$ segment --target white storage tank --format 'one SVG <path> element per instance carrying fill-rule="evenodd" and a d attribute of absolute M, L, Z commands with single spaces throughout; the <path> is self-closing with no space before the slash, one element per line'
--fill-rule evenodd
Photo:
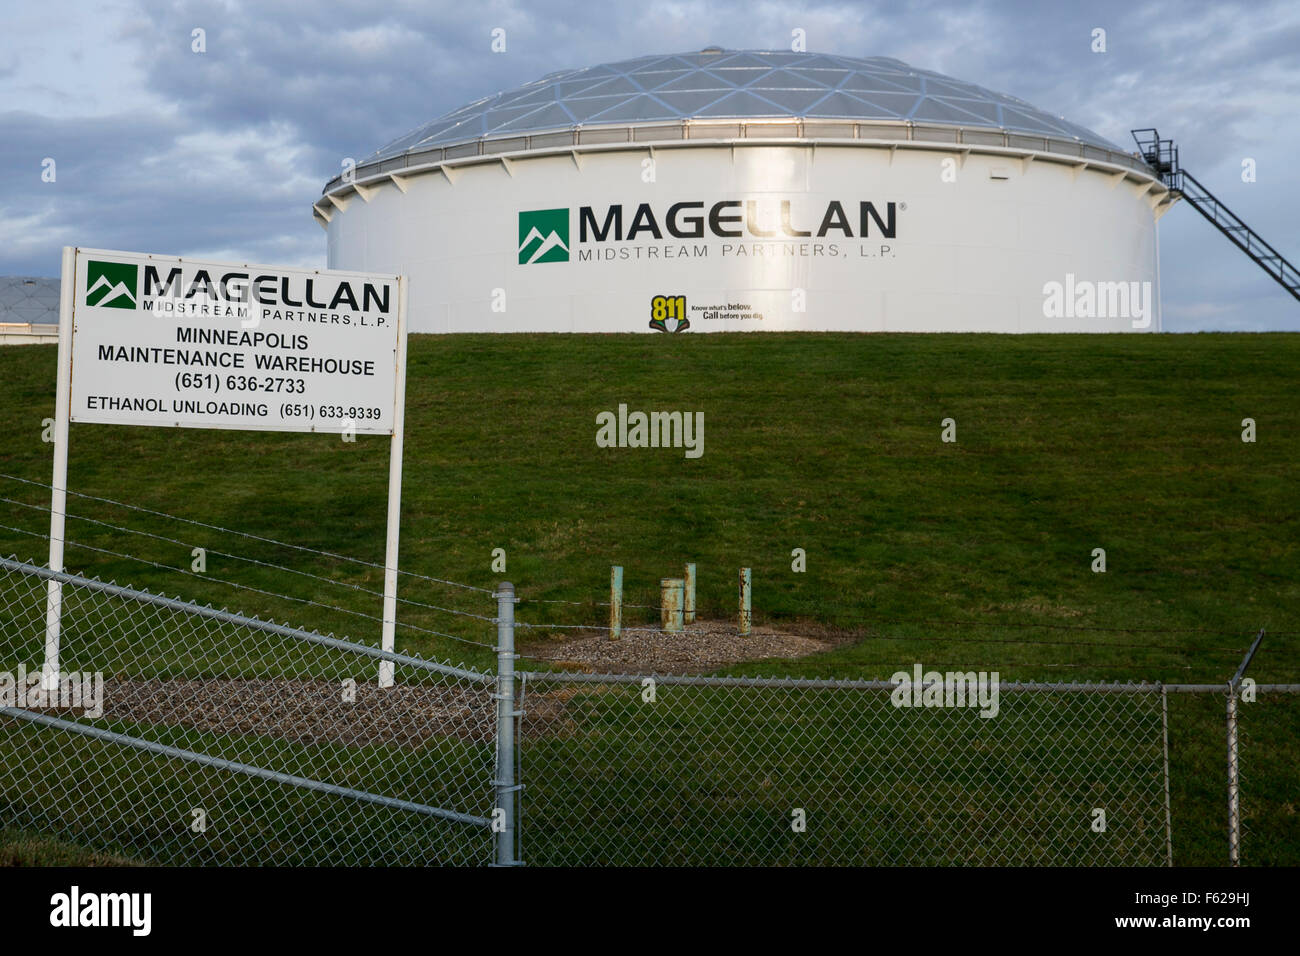
<path fill-rule="evenodd" d="M 327 233 L 329 268 L 409 275 L 409 324 L 413 332 L 895 331 L 1072 332 L 1156 331 L 1160 328 L 1156 221 L 1172 202 L 1169 192 L 1141 159 L 1096 134 L 1017 99 L 888 58 L 710 48 L 697 53 L 651 56 L 557 73 L 467 105 L 397 139 L 328 183 L 313 211 Z"/>

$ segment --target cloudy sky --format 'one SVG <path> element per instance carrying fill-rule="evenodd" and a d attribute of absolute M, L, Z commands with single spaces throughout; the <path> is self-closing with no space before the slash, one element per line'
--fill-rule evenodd
<path fill-rule="evenodd" d="M 647 54 L 722 47 L 788 49 L 792 29 L 805 30 L 808 49 L 856 56 L 887 55 L 1020 97 L 1129 147 L 1131 127 L 1155 126 L 1180 144 L 1182 163 L 1267 240 L 1300 263 L 1300 3 L 1212 3 L 1093 0 L 1087 4 L 1030 2 L 985 3 L 650 2 L 591 3 L 586 0 L 385 3 L 81 2 L 4 0 L 4 30 L 0 42 L 0 275 L 57 275 L 63 244 L 321 267 L 326 235 L 313 221 L 310 205 L 345 157 L 362 158 L 403 132 L 478 97 L 533 80 L 551 71 Z M 1300 305 L 1183 202 L 1160 221 L 1165 327 L 1176 330 L 1300 330 Z M 1106 29 L 1107 52 L 1091 52 L 1092 30 Z M 206 53 L 191 52 L 192 30 L 206 30 Z M 492 30 L 506 30 L 506 53 L 491 52 Z M 1242 161 L 1255 160 L 1257 181 L 1242 182 Z M 56 161 L 54 183 L 41 180 L 46 158 Z"/>

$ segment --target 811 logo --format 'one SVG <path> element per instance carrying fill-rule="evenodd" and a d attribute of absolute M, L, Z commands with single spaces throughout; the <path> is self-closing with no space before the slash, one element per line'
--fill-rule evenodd
<path fill-rule="evenodd" d="M 132 310 L 136 308 L 136 295 L 138 272 L 137 265 L 130 263 L 119 263 L 87 260 L 85 305 Z"/>
<path fill-rule="evenodd" d="M 673 332 L 682 332 L 690 327 L 689 320 L 686 315 L 686 297 L 682 295 L 673 296 L 657 295 L 651 299 L 650 308 L 651 315 L 649 327 L 654 330 L 662 332 L 669 332 L 667 322 L 673 319 L 676 323 Z"/>
<path fill-rule="evenodd" d="M 519 235 L 518 264 L 525 264 L 569 261 L 569 209 L 563 208 L 519 212 L 518 231 Z"/>

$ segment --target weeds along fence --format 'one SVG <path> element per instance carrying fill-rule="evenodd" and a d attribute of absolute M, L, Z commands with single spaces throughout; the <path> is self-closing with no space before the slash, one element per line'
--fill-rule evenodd
<path fill-rule="evenodd" d="M 557 673 L 515 667 L 513 589 L 503 584 L 484 608 L 496 627 L 496 672 L 429 660 L 10 559 L 0 559 L 0 687 L 12 689 L 0 710 L 0 826 L 48 834 L 130 857 L 172 864 L 530 864 L 534 865 L 1009 864 L 1149 865 L 1297 861 L 1294 757 L 1300 685 L 1250 685 L 1245 669 L 1218 685 L 999 683 L 996 716 L 981 717 L 981 707 L 896 707 L 889 682 Z M 52 581 L 62 597 L 61 697 L 16 696 L 39 685 L 47 607 Z M 375 680 L 378 661 L 391 661 L 398 686 L 380 691 Z M 86 674 L 102 674 L 102 694 L 73 695 Z"/>

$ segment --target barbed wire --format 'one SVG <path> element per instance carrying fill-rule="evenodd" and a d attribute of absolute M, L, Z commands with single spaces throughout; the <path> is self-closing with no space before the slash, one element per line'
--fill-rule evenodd
<path fill-rule="evenodd" d="M 1210 647 L 1188 648 L 1178 645 L 1161 644 L 910 636 L 875 634 L 876 639 L 903 642 L 1060 647 L 1109 648 L 1187 652 L 1214 651 L 1239 654 L 1244 650 L 1239 647 Z M 68 540 L 74 546 L 122 558 L 275 597 L 283 597 L 310 605 L 382 622 L 383 618 L 308 599 L 301 599 L 148 560 L 137 556 Z M 898 620 L 869 622 L 868 626 L 890 626 L 913 625 L 1015 628 L 1052 627 L 1101 632 L 1132 633 L 1162 633 L 1162 629 L 1140 628 L 1095 627 L 1041 623 L 1013 624 L 1004 622 L 932 620 Z M 383 593 L 369 588 L 210 548 L 213 553 L 265 567 L 297 574 L 329 584 L 336 584 L 374 596 L 383 597 Z M 534 630 L 579 630 L 609 633 L 613 630 L 608 625 L 551 623 L 516 621 L 516 627 Z M 115 525 L 96 519 L 69 513 L 68 517 L 116 530 L 186 547 L 189 543 L 164 536 Z M 496 624 L 496 618 L 399 597 L 400 604 L 466 617 L 492 624 Z M 496 646 L 403 622 L 399 626 L 492 649 Z M 581 602 L 533 598 L 523 602 L 588 606 L 593 603 L 608 606 L 608 602 Z M 668 634 L 660 628 L 627 625 L 620 628 L 620 632 Z M 38 511 L 47 510 L 0 495 L 0 500 Z M 4 528 L 39 538 L 48 538 L 42 534 L 0 524 Z M 1183 629 L 1193 633 L 1230 634 L 1209 629 Z M 654 609 L 649 605 L 623 604 L 627 607 Z M 1180 629 L 1169 629 L 1173 633 L 1181 633 Z M 1269 632 L 1274 636 L 1288 632 Z"/>
<path fill-rule="evenodd" d="M 74 491 L 70 489 L 63 489 L 66 494 L 85 499 L 125 508 L 130 510 L 187 524 L 295 550 L 349 562 L 380 570 L 387 570 L 385 565 L 331 552 L 293 544 L 275 539 L 223 527 L 115 500 Z M 398 574 L 455 587 L 490 594 L 494 593 L 493 589 L 476 586 L 398 568 Z M 6 479 L 52 491 L 57 489 L 52 485 L 7 474 L 0 473 L 0 479 Z"/>
<path fill-rule="evenodd" d="M 138 556 L 65 538 L 66 545 L 138 563 L 246 591 L 349 615 L 382 624 L 384 619 L 374 615 L 306 598 L 295 597 L 162 563 Z M 877 635 L 880 639 L 948 644 L 961 644 L 1104 648 L 1116 647 L 1149 650 L 1197 651 L 1216 650 L 1240 653 L 1241 648 L 1185 648 L 1176 645 L 1116 644 L 1081 641 L 1045 641 L 1033 640 Z M 1113 664 L 1086 662 L 999 661 L 997 667 L 1017 667 L 1046 669 L 1111 670 L 1132 669 L 1133 663 Z M 397 627 L 495 651 L 497 645 L 406 622 L 396 622 Z M 579 630 L 609 633 L 611 628 L 601 625 L 573 624 L 543 624 L 516 620 L 516 627 L 541 631 L 552 630 Z M 544 663 L 569 661 L 567 655 L 519 651 L 519 658 Z M 655 634 L 676 639 L 682 636 L 677 632 L 666 632 L 662 628 L 626 626 L 619 629 L 624 634 Z M 732 659 L 695 658 L 691 665 L 715 668 L 734 666 L 743 662 Z M 2 529 L 41 539 L 48 539 L 46 534 L 1 524 Z M 1165 663 L 1164 669 L 1190 672 L 1194 665 Z M 495 624 L 497 619 L 466 612 L 467 616 Z"/>
<path fill-rule="evenodd" d="M 1080 625 L 1045 622 L 1028 622 L 1022 623 L 967 620 L 918 619 L 913 620 L 876 620 L 875 624 L 900 625 L 952 626 L 970 626 L 1012 628 L 1039 628 L 1124 633 L 1162 633 L 1166 634 L 1195 633 L 1225 636 L 1256 633 L 1257 629 L 1227 630 L 1210 628 L 1146 627 L 1127 627 L 1096 625 Z"/>
<path fill-rule="evenodd" d="M 903 636 L 875 634 L 873 638 L 901 642 L 962 643 L 988 645 L 1004 644 L 1022 646 L 1079 647 L 1094 649 L 1110 648 L 1188 652 L 1216 651 L 1239 654 L 1245 652 L 1243 647 L 1207 647 L 1189 648 L 1181 645 L 1079 641 L 1060 641 L 1015 639 Z M 591 624 L 549 624 L 520 621 L 516 620 L 515 626 L 528 629 L 588 630 L 608 633 L 614 630 L 607 625 Z M 670 633 L 658 628 L 650 628 L 622 626 L 620 632 Z"/>
<path fill-rule="evenodd" d="M 1047 622 L 1018 622 L 940 619 L 875 619 L 863 621 L 865 626 L 915 626 L 1014 629 L 1048 629 L 1106 633 L 1143 634 L 1203 634 L 1219 636 L 1253 636 L 1258 628 L 1244 628 L 1237 631 L 1218 628 L 1164 627 L 1154 626 L 1128 627 L 1109 625 L 1084 625 Z M 558 599 L 521 598 L 521 603 L 556 604 L 584 607 L 592 606 L 609 607 L 611 602 L 599 601 L 574 601 Z M 1081 646 L 1140 647 L 1162 646 L 1141 644 L 1097 644 L 1090 642 L 1078 642 Z M 621 602 L 620 606 L 624 608 L 659 610 L 660 606 Z M 1271 636 L 1294 636 L 1300 632 L 1270 631 Z M 1220 646 L 1219 650 L 1239 650 Z M 1178 649 L 1170 645 L 1162 645 L 1167 649 Z M 1030 643 L 1050 643 L 1046 642 L 1025 642 Z"/>
<path fill-rule="evenodd" d="M 1040 622 L 1009 622 L 932 619 L 892 619 L 867 622 L 874 625 L 908 626 L 982 627 L 1014 629 L 1036 628 L 1118 633 L 1211 634 L 1223 636 L 1253 634 L 1255 630 L 1228 631 L 1212 628 L 1160 627 L 1128 627 Z M 66 489 L 69 495 L 277 546 L 352 563 L 378 570 L 386 570 L 384 565 L 324 550 L 311 548 L 195 520 L 112 499 Z M 382 592 L 269 562 L 263 562 L 231 552 L 209 549 L 217 554 L 381 596 Z M 493 595 L 494 590 L 397 568 L 399 575 Z M 187 543 L 162 536 L 123 527 L 83 516 L 69 514 L 68 516 L 130 533 L 143 535 L 183 546 Z M 521 602 L 575 606 L 612 606 L 608 601 L 577 601 L 523 597 Z M 409 605 L 487 620 L 493 619 L 400 597 L 399 601 Z M 52 491 L 53 485 L 0 472 L 0 478 Z M 659 605 L 621 602 L 621 607 L 642 610 L 655 610 Z M 48 513 L 49 509 L 1 497 L 5 501 Z M 1272 637 L 1294 637 L 1300 632 L 1270 631 Z M 583 625 L 550 625 L 557 627 L 579 628 Z"/>
<path fill-rule="evenodd" d="M 1015 667 L 1053 669 L 1123 670 L 1132 666 L 1124 664 L 1052 663 L 1017 661 L 998 662 L 997 667 Z M 691 662 L 692 669 L 698 665 L 714 665 L 713 669 L 743 665 L 752 666 L 765 660 L 749 661 L 695 658 Z M 559 656 L 544 657 L 533 655 L 519 654 L 519 658 L 545 663 L 563 663 L 590 666 L 592 662 L 574 661 L 571 657 Z M 1171 670 L 1192 671 L 1192 665 L 1169 664 L 1164 666 Z M 637 666 L 653 666 L 656 661 L 643 664 Z M 879 666 L 895 667 L 895 664 L 884 663 Z M 792 663 L 794 659 L 784 659 L 786 663 Z M 608 673 L 593 670 L 588 673 Z M 647 671 L 646 676 L 652 676 Z"/>
<path fill-rule="evenodd" d="M 609 632 L 613 629 L 607 626 L 572 624 L 542 624 L 526 622 L 517 620 L 513 623 L 519 628 L 545 630 L 583 630 Z M 624 626 L 619 629 L 621 633 L 668 633 L 659 628 L 632 627 Z"/>
<path fill-rule="evenodd" d="M 1219 636 L 1253 636 L 1258 628 L 1245 628 L 1238 630 L 1211 628 L 1161 627 L 1125 627 L 1105 625 L 1079 625 L 1044 622 L 1012 622 L 967 620 L 916 619 L 877 619 L 864 621 L 864 626 L 941 626 L 974 628 L 1027 629 L 1039 628 L 1073 630 L 1102 633 L 1203 634 Z M 594 605 L 604 607 L 610 606 L 610 602 L 592 601 L 587 602 L 552 599 L 522 598 L 519 603 L 551 603 L 585 607 Z M 1172 645 L 1165 645 L 1077 642 L 1081 646 L 1112 647 L 1164 647 L 1168 649 L 1179 649 Z M 660 611 L 660 605 L 647 605 L 622 602 L 620 607 Z M 1270 637 L 1296 637 L 1300 632 L 1268 630 Z M 1196 648 L 1196 650 L 1212 649 L 1238 651 L 1240 648 Z M 1047 642 L 1025 642 L 1030 643 L 1051 643 Z"/>
<path fill-rule="evenodd" d="M 1185 652 L 1219 651 L 1239 654 L 1244 652 L 1245 647 L 1204 647 L 1190 648 L 1180 645 L 1083 641 L 1053 641 L 1043 640 L 962 638 L 944 637 L 915 637 L 881 634 L 874 634 L 875 639 L 905 642 L 914 640 L 947 643 L 1009 644 L 1028 646 L 1062 646 L 1096 648 L 1113 648 L 1151 650 L 1165 650 Z"/>
<path fill-rule="evenodd" d="M 211 548 L 203 548 L 209 553 L 300 576 L 324 583 L 347 588 L 381 598 L 385 596 L 383 592 L 347 581 L 343 581 L 269 562 Z M 65 515 L 68 519 L 83 521 L 116 531 L 141 536 L 176 545 L 187 549 L 202 546 L 146 531 L 137 530 L 69 512 Z M 484 620 L 493 620 L 483 616 L 427 603 L 398 595 L 395 600 L 401 604 L 435 610 L 455 615 L 474 617 Z M 47 514 L 49 509 L 0 496 L 0 501 L 9 503 Z"/>
<path fill-rule="evenodd" d="M 560 604 L 583 607 L 597 606 L 608 607 L 612 606 L 611 602 L 590 600 L 584 601 L 575 601 L 560 599 L 546 599 L 526 597 L 520 597 L 519 603 L 550 604 Z M 619 606 L 623 608 L 658 609 L 659 605 L 649 605 L 626 602 L 620 602 Z"/>
<path fill-rule="evenodd" d="M 65 545 L 144 564 L 159 569 L 182 574 L 202 580 L 279 599 L 287 600 L 327 610 L 354 616 L 383 624 L 383 618 L 370 614 L 312 600 L 274 592 L 251 585 L 243 584 L 165 564 L 148 559 L 64 538 Z M 495 645 L 443 632 L 406 622 L 397 621 L 394 626 L 496 650 Z M 0 524 L 1 529 L 48 540 L 48 536 L 16 527 Z M 481 620 L 496 623 L 494 618 L 482 617 Z"/>
<path fill-rule="evenodd" d="M 1125 634 L 1211 634 L 1223 636 L 1253 634 L 1255 629 L 1236 631 L 1208 628 L 1148 627 L 1127 627 L 1046 622 L 1020 622 L 931 619 L 884 619 L 864 622 L 867 627 L 908 626 L 1007 629 L 1046 629 Z M 1185 652 L 1242 652 L 1238 647 L 1209 647 L 1187 648 L 1179 645 L 1011 639 L 897 636 L 877 633 L 872 636 L 880 640 L 992 645 L 1003 644 L 1052 647 L 1115 648 Z M 383 565 L 331 552 L 293 544 L 106 498 L 68 490 L 70 495 L 227 534 L 384 571 Z M 71 545 L 246 590 L 382 622 L 379 617 L 316 601 L 293 597 L 80 542 L 67 541 Z M 218 549 L 209 549 L 213 554 L 383 598 L 382 591 Z M 199 546 L 175 538 L 118 525 L 86 516 L 69 513 L 68 518 L 186 548 Z M 399 604 L 495 624 L 496 618 L 398 596 Z M 611 627 L 594 624 L 540 623 L 517 621 L 519 628 L 538 630 L 579 630 L 610 633 Z M 579 601 L 523 597 L 519 603 L 550 604 L 577 607 L 611 607 L 611 601 Z M 400 575 L 489 594 L 494 590 L 398 569 Z M 491 649 L 493 645 L 402 622 L 399 626 Z M 47 514 L 48 508 L 1 496 L 0 501 Z M 52 485 L 0 473 L 0 478 L 50 490 Z M 619 630 L 630 633 L 664 633 L 660 628 L 625 626 Z M 622 608 L 657 611 L 657 605 L 621 601 Z M 48 536 L 2 525 L 6 529 L 40 538 Z M 1296 632 L 1269 632 L 1272 637 L 1294 637 Z M 1125 666 L 1121 665 L 1067 665 L 1072 666 Z"/>

